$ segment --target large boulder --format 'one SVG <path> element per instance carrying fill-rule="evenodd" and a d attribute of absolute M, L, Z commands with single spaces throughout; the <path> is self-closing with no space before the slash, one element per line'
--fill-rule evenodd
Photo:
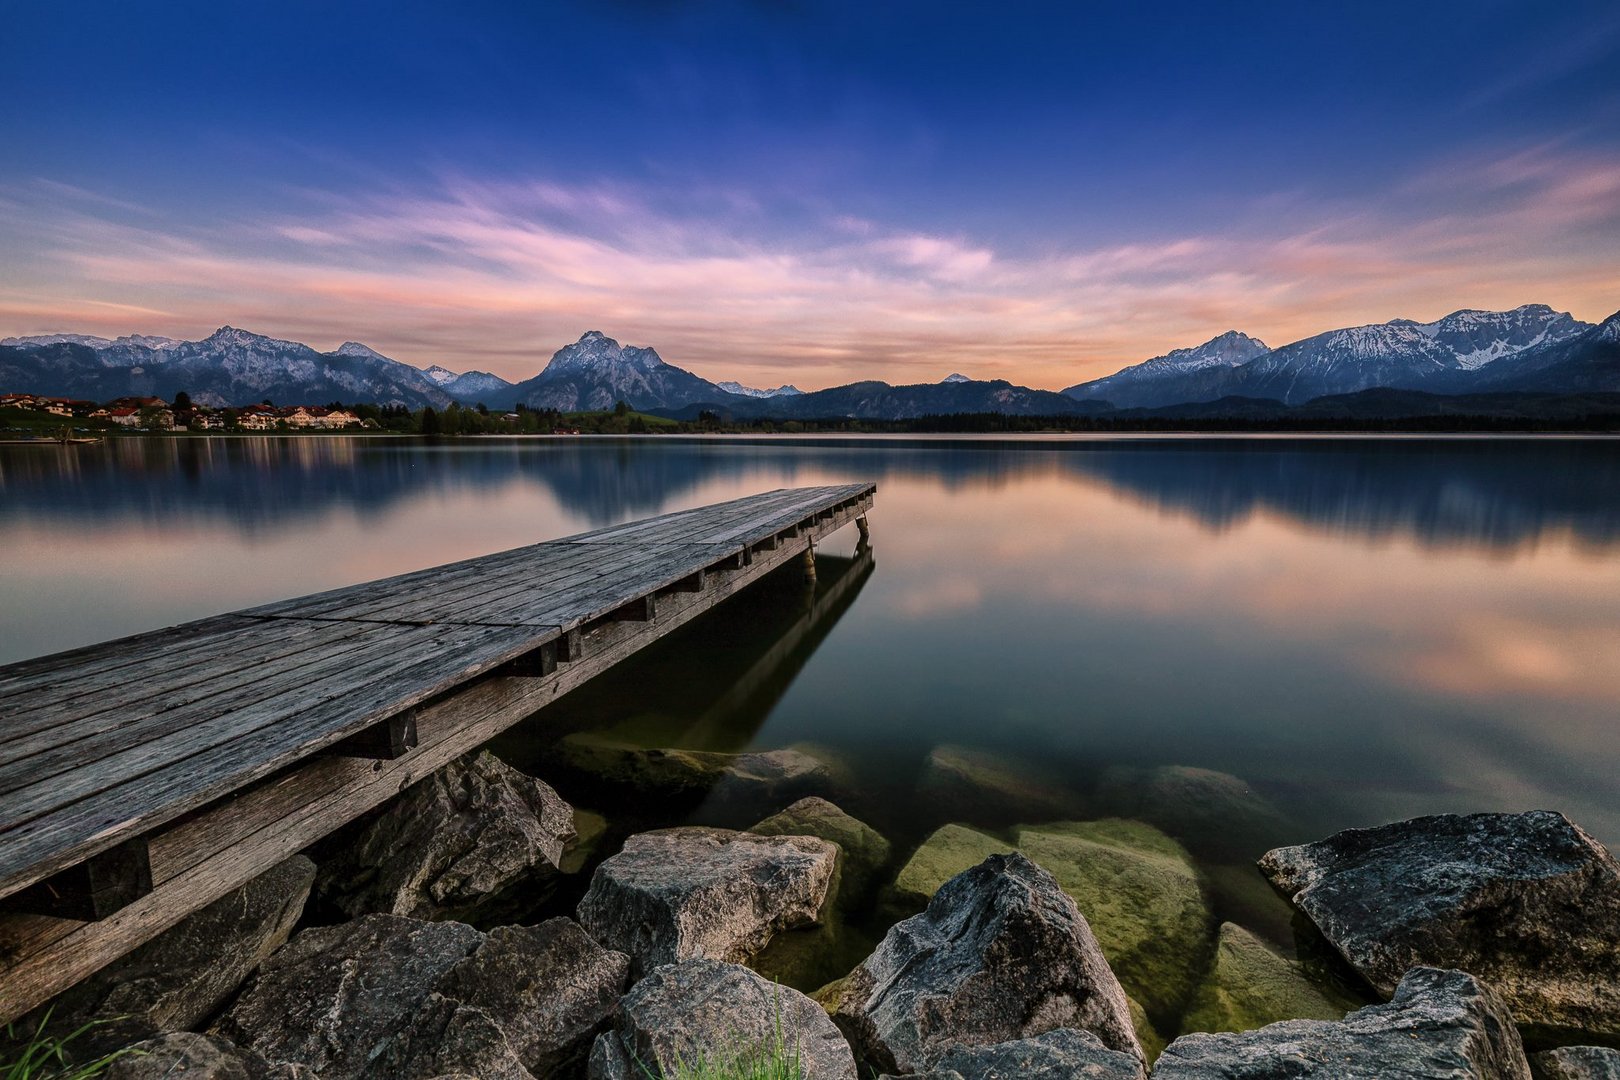
<path fill-rule="evenodd" d="M 1131 1055 L 1109 1049 L 1091 1032 L 1063 1028 L 1031 1038 L 980 1047 L 963 1047 L 948 1051 L 928 1073 L 908 1074 L 906 1080 L 1141 1080 L 1145 1075 L 1142 1062 Z"/>
<path fill-rule="evenodd" d="M 1539 811 L 1516 814 L 1441 815 L 1341 833 L 1314 844 L 1272 850 L 1260 861 L 1262 872 L 1313 922 L 1332 946 L 1382 994 L 1390 994 L 1408 968 L 1421 965 L 1463 969 L 1488 982 L 1505 999 L 1520 1023 L 1558 1030 L 1620 1035 L 1620 867 L 1609 852 L 1560 813 Z"/>
<path fill-rule="evenodd" d="M 1320 986 L 1308 978 L 1299 964 L 1276 953 L 1252 933 L 1230 922 L 1221 925 L 1215 958 L 1181 1023 L 1182 1032 L 1240 1032 L 1288 1019 L 1339 1020 L 1356 1005 L 1336 991 Z"/>
<path fill-rule="evenodd" d="M 1559 1048 L 1534 1055 L 1531 1059 L 1532 1074 L 1539 1080 L 1620 1080 L 1620 1050 L 1605 1047 L 1574 1046 Z"/>
<path fill-rule="evenodd" d="M 1417 967 L 1401 981 L 1391 1002 L 1358 1010 L 1338 1022 L 1293 1020 L 1238 1034 L 1195 1034 L 1182 1036 L 1170 1044 L 1156 1062 L 1153 1080 L 1322 1080 L 1447 1078 L 1451 1080 L 1529 1080 L 1531 1074 L 1511 1012 L 1498 996 L 1467 973 Z"/>
<path fill-rule="evenodd" d="M 223 1038 L 189 1032 L 169 1032 L 131 1045 L 98 1075 L 104 1080 L 268 1080 L 316 1080 L 314 1074 L 301 1066 L 285 1064 L 273 1065 L 255 1052 L 241 1048 Z"/>
<path fill-rule="evenodd" d="M 1191 995 L 1206 961 L 1214 927 L 1195 869 L 1184 848 L 1158 830 L 1139 821 L 1113 820 L 1060 823 L 1016 830 L 1017 848 L 1053 875 L 1083 913 L 1123 987 L 1156 1020 L 1167 1022 L 1177 1016 Z"/>
<path fill-rule="evenodd" d="M 783 810 L 755 824 L 749 831 L 761 835 L 797 835 L 818 837 L 836 845 L 840 851 L 841 893 L 856 897 L 864 895 L 873 883 L 877 874 L 891 859 L 891 847 L 887 839 L 870 826 L 846 813 L 835 804 L 818 796 L 809 796 L 794 803 Z"/>
<path fill-rule="evenodd" d="M 376 914 L 349 923 L 303 931 L 267 961 L 250 987 L 220 1020 L 220 1033 L 276 1062 L 293 1062 L 313 1068 L 324 1080 L 344 1080 L 383 1075 L 399 1080 L 419 1080 L 462 1071 L 489 1080 L 527 1080 L 551 1076 L 578 1065 L 596 1031 L 604 1025 L 627 981 L 628 957 L 602 949 L 569 919 L 553 919 L 534 927 L 505 927 L 486 935 L 464 924 Z"/>
<path fill-rule="evenodd" d="M 822 1008 L 799 992 L 770 982 L 741 966 L 702 959 L 661 967 L 640 982 L 622 999 L 612 1030 L 599 1036 L 590 1054 L 589 1080 L 644 1080 L 648 1077 L 673 1076 L 701 1064 L 731 1075 L 788 1075 L 787 1070 L 751 1072 L 746 1066 L 774 1059 L 798 1063 L 792 1074 L 807 1080 L 856 1080 L 856 1065 L 849 1046 Z"/>
<path fill-rule="evenodd" d="M 930 805 L 949 806 L 953 815 L 980 823 L 1007 824 L 1011 822 L 1075 817 L 1083 811 L 1083 798 L 1062 780 L 1035 763 L 1007 757 L 996 753 L 957 745 L 941 745 L 929 753 L 918 783 L 919 799 Z"/>
<path fill-rule="evenodd" d="M 517 771 L 486 751 L 457 759 L 408 788 L 322 864 L 317 892 L 351 917 L 372 913 L 484 923 L 520 916 L 546 898 L 560 878 L 565 849 L 575 835 L 573 810 L 548 785 Z"/>
<path fill-rule="evenodd" d="M 913 911 L 923 908 L 946 881 L 979 864 L 992 855 L 1012 852 L 1014 844 L 963 824 L 947 824 L 936 830 L 917 848 L 899 872 L 890 890 L 891 898 L 899 907 Z"/>
<path fill-rule="evenodd" d="M 863 1058 L 876 1068 L 894 1073 L 926 1071 L 953 1047 L 987 1045 L 1039 1035 L 1058 1028 L 1077 1027 L 1096 1034 L 1106 1046 L 1142 1060 L 1127 1001 L 1083 916 L 1051 875 L 1020 854 L 993 855 L 940 887 L 923 913 L 892 927 L 873 954 L 822 997 L 837 1023 Z"/>
<path fill-rule="evenodd" d="M 622 851 L 600 863 L 578 911 L 580 923 L 603 945 L 630 954 L 637 972 L 696 958 L 742 963 L 764 948 L 777 932 L 818 922 L 838 865 L 835 845 L 810 836 L 763 836 L 718 829 L 686 827 L 644 833 L 629 837 Z"/>
<path fill-rule="evenodd" d="M 220 899 L 184 919 L 143 946 L 65 992 L 52 1004 L 51 1030 L 71 1030 L 92 1019 L 119 1018 L 86 1034 L 89 1041 L 99 1043 L 115 1033 L 120 1044 L 149 1035 L 195 1027 L 210 1017 L 270 954 L 283 945 L 303 912 L 317 869 L 309 859 L 295 854 Z"/>

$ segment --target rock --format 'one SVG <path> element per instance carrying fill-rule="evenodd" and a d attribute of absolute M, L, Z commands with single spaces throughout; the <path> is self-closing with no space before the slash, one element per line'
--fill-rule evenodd
<path fill-rule="evenodd" d="M 825 912 L 822 923 L 813 927 L 784 931 L 774 936 L 769 944 L 749 961 L 747 966 L 768 979 L 808 993 L 845 974 L 874 949 L 878 941 L 860 926 L 849 924 L 834 906 Z"/>
<path fill-rule="evenodd" d="M 1151 1065 L 1168 1043 L 1159 1033 L 1140 1004 L 1127 995 L 1127 1002 L 1133 1028 L 1143 1049 L 1146 1063 Z"/>
<path fill-rule="evenodd" d="M 1422 965 L 1463 969 L 1488 982 L 1510 1006 L 1520 1023 L 1556 1030 L 1620 1035 L 1620 868 L 1610 853 L 1560 813 L 1536 811 L 1518 814 L 1444 815 L 1343 832 L 1318 843 L 1269 851 L 1260 868 L 1355 969 L 1382 994 L 1388 995 L 1409 968 Z"/>
<path fill-rule="evenodd" d="M 325 1080 L 385 1076 L 408 1080 L 465 1072 L 487 1080 L 527 1080 L 577 1068 L 595 1033 L 607 1022 L 626 983 L 629 958 L 600 948 L 570 919 L 553 919 L 534 927 L 502 927 L 485 935 L 459 922 L 427 922 L 378 913 L 350 923 L 303 931 L 267 961 L 252 985 L 221 1020 L 219 1032 L 273 1061 L 295 1062 L 312 1068 Z"/>
<path fill-rule="evenodd" d="M 118 1017 L 119 1046 L 149 1035 L 197 1026 L 215 1013 L 262 961 L 285 942 L 301 915 L 317 870 L 313 862 L 296 854 L 185 919 L 138 949 L 63 993 L 52 1005 L 51 1030 L 71 1030 L 94 1018 Z M 94 1030 L 88 1036 L 97 1041 L 113 1032 Z"/>
<path fill-rule="evenodd" d="M 534 927 L 503 927 L 492 930 L 474 953 L 451 968 L 438 983 L 436 997 L 415 1020 L 394 1057 L 401 1075 L 429 1076 L 461 1068 L 487 1080 L 505 1070 L 516 1075 L 509 1062 L 537 1077 L 575 1073 L 583 1066 L 594 1036 L 615 1010 L 628 981 L 629 957 L 600 947 L 578 924 L 567 918 L 554 918 Z"/>
<path fill-rule="evenodd" d="M 892 927 L 873 954 L 826 994 L 833 1018 L 865 1060 L 877 1068 L 896 1073 L 928 1070 L 952 1047 L 992 1045 L 1072 1026 L 1093 1032 L 1108 1047 L 1142 1060 L 1125 996 L 1085 920 L 1051 875 L 1017 853 L 994 856 L 944 883 L 923 913 Z"/>
<path fill-rule="evenodd" d="M 1243 779 L 1227 773 L 1187 766 L 1163 766 L 1145 770 L 1119 767 L 1108 770 L 1099 786 L 1098 798 L 1112 815 L 1145 821 L 1174 836 L 1202 855 L 1220 860 L 1247 860 L 1289 835 L 1288 821 L 1266 800 L 1255 792 Z"/>
<path fill-rule="evenodd" d="M 573 809 L 547 785 L 508 766 L 486 751 L 457 759 L 405 790 L 332 858 L 322 863 L 318 893 L 352 917 L 372 913 L 484 923 L 525 914 L 554 890 L 567 843 L 575 837 Z"/>
<path fill-rule="evenodd" d="M 367 1077 L 373 1061 L 427 1001 L 442 978 L 483 943 L 482 933 L 456 922 L 428 922 L 375 913 L 349 923 L 303 930 L 265 962 L 251 985 L 219 1021 L 219 1033 L 273 1061 L 295 1062 L 312 1068 L 325 1080 Z"/>
<path fill-rule="evenodd" d="M 223 1038 L 187 1032 L 170 1032 L 133 1044 L 103 1071 L 96 1074 L 104 1080 L 169 1080 L 183 1077 L 189 1080 L 315 1080 L 314 1075 L 302 1067 L 284 1064 L 272 1065 L 259 1054 L 241 1048 Z"/>
<path fill-rule="evenodd" d="M 858 898 L 868 892 L 878 873 L 889 862 L 892 853 L 890 844 L 882 835 L 824 798 L 811 796 L 795 802 L 782 811 L 759 822 L 747 831 L 760 835 L 798 835 L 818 837 L 836 845 L 840 851 L 841 893 Z"/>
<path fill-rule="evenodd" d="M 1580 1046 L 1576 1047 L 1564 1047 L 1534 1055 L 1530 1060 L 1533 1074 L 1540 1080 L 1620 1080 L 1620 1050 L 1601 1047 Z"/>
<path fill-rule="evenodd" d="M 1083 800 L 1077 792 L 1039 766 L 986 751 L 955 745 L 942 745 L 930 752 L 918 784 L 919 798 L 932 804 L 950 807 L 953 815 L 982 824 L 1004 824 L 1016 821 L 1075 817 L 1083 811 Z"/>
<path fill-rule="evenodd" d="M 1017 848 L 1053 875 L 1083 913 L 1121 984 L 1155 1019 L 1165 1024 L 1179 1014 L 1193 992 L 1209 951 L 1214 923 L 1203 898 L 1196 870 L 1183 847 L 1156 829 L 1138 821 L 1113 820 L 1061 823 L 1016 830 Z"/>
<path fill-rule="evenodd" d="M 933 1069 L 923 1074 L 912 1074 L 911 1080 L 946 1080 L 952 1076 L 964 1080 L 1144 1080 L 1143 1064 L 1133 1056 L 1106 1048 L 1096 1036 L 1088 1032 L 1065 1028 L 1054 1030 L 1032 1038 L 979 1047 L 953 1049 L 945 1054 Z"/>
<path fill-rule="evenodd" d="M 596 733 L 578 733 L 564 737 L 551 750 L 549 760 L 584 784 L 612 794 L 618 801 L 635 806 L 656 805 L 666 818 L 670 807 L 689 809 L 703 803 L 706 810 L 718 816 L 757 815 L 772 812 L 808 795 L 831 795 L 839 785 L 837 769 L 808 749 L 794 748 L 737 754 L 665 748 L 649 748 L 617 741 Z"/>
<path fill-rule="evenodd" d="M 629 838 L 622 851 L 598 865 L 578 913 L 581 924 L 603 945 L 630 954 L 637 972 L 696 958 L 741 962 L 763 949 L 777 931 L 816 924 L 826 901 L 837 864 L 837 849 L 825 840 L 806 836 L 760 836 L 720 829 L 686 827 L 638 834 Z"/>
<path fill-rule="evenodd" d="M 1154 1080 L 1311 1080 L 1455 1078 L 1481 1080 L 1527 1080 L 1531 1075 L 1510 1009 L 1491 990 L 1466 973 L 1417 967 L 1401 981 L 1391 1003 L 1363 1008 L 1336 1022 L 1292 1019 L 1240 1034 L 1191 1034 L 1175 1039 L 1158 1059 L 1153 1072 Z"/>
<path fill-rule="evenodd" d="M 675 1076 L 683 1064 L 731 1065 L 776 1052 L 797 1059 L 803 1080 L 857 1080 L 855 1061 L 848 1045 L 822 1009 L 801 993 L 769 982 L 744 967 L 717 961 L 700 959 L 658 968 L 623 997 L 612 1030 L 598 1037 L 589 1059 L 589 1080 L 644 1080 L 649 1076 Z"/>
<path fill-rule="evenodd" d="M 1312 983 L 1297 964 L 1275 953 L 1254 935 L 1230 922 L 1221 925 L 1214 963 L 1198 990 L 1181 1024 L 1182 1032 L 1241 1032 L 1288 1019 L 1339 1020 L 1356 1004 Z"/>
<path fill-rule="evenodd" d="M 891 890 L 893 899 L 898 905 L 913 910 L 924 907 L 944 883 L 964 871 L 978 865 L 991 855 L 1011 852 L 1015 847 L 1010 843 L 962 824 L 948 824 L 938 829 L 923 842 L 899 872 Z"/>

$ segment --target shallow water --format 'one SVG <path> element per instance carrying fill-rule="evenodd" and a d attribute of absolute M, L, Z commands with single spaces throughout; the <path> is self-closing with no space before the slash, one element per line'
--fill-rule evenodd
<path fill-rule="evenodd" d="M 1277 939 L 1287 922 L 1244 874 L 1264 847 L 1427 812 L 1556 807 L 1612 845 L 1620 834 L 1620 441 L 1595 439 L 1246 438 L 670 440 L 537 439 L 428 445 L 395 439 L 308 439 L 128 440 L 80 448 L 0 447 L 0 663 L 183 620 L 777 487 L 871 479 L 879 484 L 870 557 L 856 561 L 853 529 L 825 545 L 819 602 L 788 572 L 550 709 L 500 744 L 513 760 L 541 761 L 557 731 L 604 725 L 651 745 L 734 750 L 817 743 L 853 771 L 855 810 L 907 846 L 965 810 L 916 794 L 929 753 L 950 744 L 996 753 L 1033 780 L 1079 792 L 1088 814 L 1163 817 L 1213 880 L 1216 908 Z M 1143 784 L 1180 766 L 1237 776 L 1253 797 L 1242 806 L 1156 795 L 1164 805 L 1140 806 Z"/>

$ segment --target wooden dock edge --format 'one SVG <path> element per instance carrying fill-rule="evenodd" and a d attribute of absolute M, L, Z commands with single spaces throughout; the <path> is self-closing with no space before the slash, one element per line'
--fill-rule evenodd
<path fill-rule="evenodd" d="M 148 838 L 152 890 L 99 921 L 88 922 L 29 915 L 0 915 L 0 1023 L 10 1022 L 362 814 L 388 801 L 407 787 L 468 752 L 767 574 L 802 557 L 816 542 L 869 513 L 875 492 L 870 491 L 835 509 L 814 514 L 758 545 L 704 573 L 700 592 L 683 582 L 658 593 L 652 620 L 604 620 L 583 634 L 581 657 L 539 676 L 489 675 L 422 707 L 415 714 L 417 746 L 396 758 L 317 756 L 195 812 Z"/>

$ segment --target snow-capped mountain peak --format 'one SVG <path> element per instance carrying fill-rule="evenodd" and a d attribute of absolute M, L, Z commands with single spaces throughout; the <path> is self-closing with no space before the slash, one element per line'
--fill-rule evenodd
<path fill-rule="evenodd" d="M 424 370 L 424 374 L 428 380 L 441 387 L 453 382 L 460 377 L 459 374 L 439 365 L 434 365 Z"/>
<path fill-rule="evenodd" d="M 733 395 L 759 399 L 765 399 L 800 395 L 803 392 L 791 384 L 785 384 L 775 388 L 763 389 L 746 386 L 736 381 L 723 381 L 716 384 L 719 389 Z"/>
<path fill-rule="evenodd" d="M 346 341 L 335 350 L 337 355 L 376 360 L 389 360 L 392 359 L 361 343 L 353 341 Z"/>
<path fill-rule="evenodd" d="M 967 376 L 957 372 L 953 372 L 945 377 L 941 381 L 942 384 L 964 383 L 975 381 Z"/>

